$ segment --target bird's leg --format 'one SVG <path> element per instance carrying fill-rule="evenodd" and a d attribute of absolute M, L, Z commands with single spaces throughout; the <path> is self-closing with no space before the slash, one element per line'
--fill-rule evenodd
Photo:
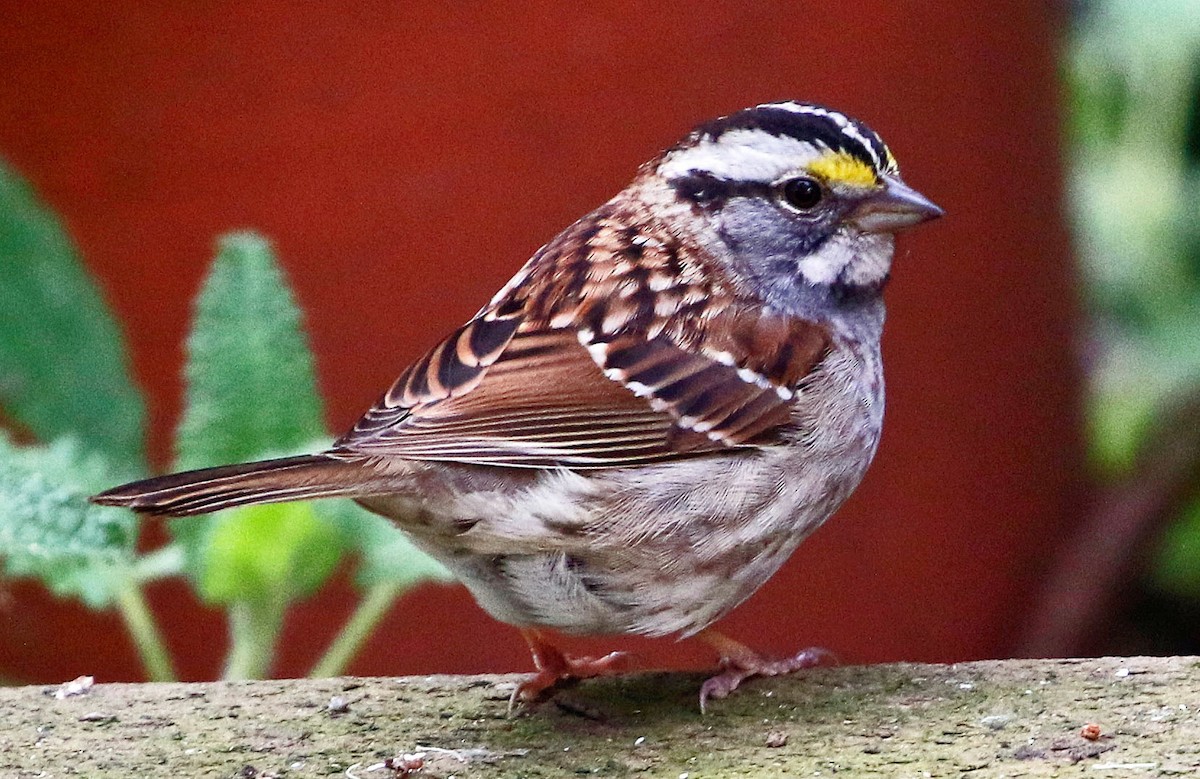
<path fill-rule="evenodd" d="M 548 641 L 540 631 L 533 629 L 521 629 L 521 633 L 529 646 L 537 671 L 535 675 L 519 684 L 511 696 L 509 707 L 510 713 L 518 704 L 534 704 L 547 699 L 559 688 L 586 678 L 618 674 L 628 669 L 630 657 L 628 653 L 619 651 L 597 658 L 587 657 L 577 658 L 568 656 Z"/>
<path fill-rule="evenodd" d="M 719 673 L 703 682 L 700 692 L 700 712 L 705 712 L 708 699 L 725 697 L 735 690 L 745 679 L 757 676 L 776 676 L 815 666 L 827 658 L 832 658 L 832 654 L 826 650 L 818 648 L 806 648 L 790 658 L 779 660 L 769 660 L 745 645 L 714 630 L 706 629 L 695 636 L 715 649 L 721 657 Z"/>

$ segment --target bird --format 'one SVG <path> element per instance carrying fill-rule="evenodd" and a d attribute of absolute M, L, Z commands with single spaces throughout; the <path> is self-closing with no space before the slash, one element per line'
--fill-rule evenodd
<path fill-rule="evenodd" d="M 445 565 L 493 618 L 518 628 L 531 649 L 536 672 L 516 687 L 509 707 L 540 703 L 568 682 L 626 671 L 628 656 L 574 657 L 557 648 L 555 634 L 671 636 L 704 640 L 720 655 L 720 665 L 700 688 L 700 707 L 729 694 L 750 677 L 787 673 L 816 664 L 822 651 L 806 648 L 790 658 L 772 659 L 710 627 L 761 587 L 858 486 L 877 450 L 883 422 L 884 384 L 880 345 L 896 232 L 941 216 L 942 209 L 903 181 L 892 151 L 867 124 L 824 105 L 789 100 L 759 104 L 700 124 L 674 145 L 639 167 L 627 187 L 551 239 L 470 319 L 409 366 L 371 408 L 326 451 L 159 476 L 119 486 L 92 497 L 94 502 L 167 516 L 189 516 L 252 504 L 344 496 L 393 521 L 418 547 Z"/>

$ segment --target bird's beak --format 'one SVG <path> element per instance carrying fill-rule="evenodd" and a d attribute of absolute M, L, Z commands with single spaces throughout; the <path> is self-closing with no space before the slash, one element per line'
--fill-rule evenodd
<path fill-rule="evenodd" d="M 945 212 L 930 200 L 895 177 L 885 177 L 883 187 L 860 201 L 847 217 L 847 221 L 867 233 L 891 233 L 942 216 Z"/>

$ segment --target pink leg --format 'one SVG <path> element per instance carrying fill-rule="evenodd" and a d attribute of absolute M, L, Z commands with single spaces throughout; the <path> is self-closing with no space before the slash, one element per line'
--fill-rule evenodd
<path fill-rule="evenodd" d="M 519 704 L 536 704 L 549 698 L 558 687 L 583 679 L 608 675 L 616 675 L 628 670 L 631 661 L 627 652 L 614 652 L 599 658 L 575 658 L 566 655 L 550 643 L 538 630 L 522 629 L 521 633 L 530 647 L 537 673 L 517 686 L 510 699 L 509 712 L 513 711 Z"/>
<path fill-rule="evenodd" d="M 781 660 L 769 660 L 748 647 L 714 630 L 703 630 L 696 637 L 713 647 L 721 655 L 720 672 L 703 683 L 699 695 L 701 712 L 705 713 L 707 702 L 710 698 L 723 699 L 736 689 L 745 679 L 757 676 L 776 676 L 815 666 L 824 659 L 833 657 L 828 651 L 817 648 L 804 649 L 792 657 Z"/>

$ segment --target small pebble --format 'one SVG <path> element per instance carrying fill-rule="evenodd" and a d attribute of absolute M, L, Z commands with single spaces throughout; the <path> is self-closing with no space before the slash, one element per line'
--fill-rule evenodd
<path fill-rule="evenodd" d="M 1102 733 L 1101 728 L 1097 723 L 1086 723 L 1081 729 L 1080 734 L 1082 738 L 1091 741 L 1095 741 L 1099 739 Z"/>
<path fill-rule="evenodd" d="M 118 721 L 117 717 L 103 712 L 90 712 L 78 717 L 78 721 L 83 722 L 108 724 L 113 723 Z"/>
<path fill-rule="evenodd" d="M 60 700 L 70 697 L 87 694 L 94 685 L 94 676 L 80 676 L 69 682 L 64 683 L 58 688 L 54 694 L 55 698 Z"/>
<path fill-rule="evenodd" d="M 1014 718 L 1010 715 L 998 714 L 996 715 L 990 715 L 982 717 L 979 722 L 983 726 L 993 730 L 1003 730 Z"/>
<path fill-rule="evenodd" d="M 786 733 L 779 731 L 772 731 L 767 734 L 765 743 L 767 747 L 776 748 L 785 746 L 788 742 L 788 736 Z"/>

